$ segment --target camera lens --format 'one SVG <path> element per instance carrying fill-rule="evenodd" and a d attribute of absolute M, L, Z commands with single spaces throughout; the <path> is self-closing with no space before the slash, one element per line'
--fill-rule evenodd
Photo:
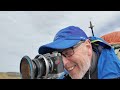
<path fill-rule="evenodd" d="M 45 79 L 51 77 L 55 76 L 54 77 L 54 78 L 58 75 L 54 75 L 62 72 L 64 68 L 62 60 L 61 54 L 55 53 L 52 54 L 48 53 L 43 55 L 40 54 L 36 56 L 33 60 L 28 57 L 29 56 L 25 56 L 21 59 L 20 66 L 20 72 L 22 79 Z"/>
<path fill-rule="evenodd" d="M 34 74 L 34 78 L 39 78 L 43 76 L 45 76 L 45 74 L 46 68 L 45 63 L 43 59 L 33 59 L 32 62 L 33 62 Z"/>
<path fill-rule="evenodd" d="M 32 68 L 31 64 L 32 66 L 31 62 L 32 63 L 30 58 L 28 56 L 24 56 L 21 61 L 20 66 L 20 72 L 22 76 L 21 75 L 22 79 L 29 79 L 33 77 L 32 74 L 32 70 L 31 66 Z"/>

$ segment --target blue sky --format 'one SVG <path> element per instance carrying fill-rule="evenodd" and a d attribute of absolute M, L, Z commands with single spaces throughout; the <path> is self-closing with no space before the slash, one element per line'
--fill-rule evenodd
<path fill-rule="evenodd" d="M 53 39 L 55 34 L 61 29 L 68 26 L 73 25 L 77 26 L 84 30 L 87 34 L 88 36 L 92 36 L 91 31 L 89 27 L 89 21 L 93 21 L 92 22 L 94 26 L 94 32 L 95 36 L 100 36 L 108 33 L 111 32 L 120 30 L 120 11 L 0 11 L 0 42 L 1 45 L 0 50 L 0 72 L 19 72 L 19 66 L 21 58 L 25 55 L 28 55 L 32 60 L 38 53 L 38 47 L 42 45 L 51 42 Z"/>

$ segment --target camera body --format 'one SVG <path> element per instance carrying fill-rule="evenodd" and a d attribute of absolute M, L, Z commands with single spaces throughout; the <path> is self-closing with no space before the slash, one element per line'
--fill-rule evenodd
<path fill-rule="evenodd" d="M 34 59 L 30 59 L 29 56 L 25 56 L 21 59 L 20 66 L 20 70 L 21 78 L 24 79 L 55 79 L 59 77 L 60 75 L 64 70 L 64 66 L 61 54 L 56 51 L 55 51 L 51 53 L 42 54 L 44 55 L 40 54 L 36 56 L 35 57 Z"/>

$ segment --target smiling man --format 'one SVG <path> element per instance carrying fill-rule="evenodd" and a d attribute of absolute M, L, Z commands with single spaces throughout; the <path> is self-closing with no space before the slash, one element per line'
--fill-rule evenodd
<path fill-rule="evenodd" d="M 83 77 L 88 70 L 89 69 L 92 56 L 92 47 L 89 40 L 85 40 L 87 41 L 82 42 L 84 41 L 81 41 L 74 46 L 70 48 L 63 50 L 62 54 L 63 56 L 63 60 L 65 69 L 69 72 L 69 76 L 70 74 L 71 78 L 78 79 L 83 78 Z"/>
<path fill-rule="evenodd" d="M 106 42 L 100 38 L 94 37 L 88 37 L 83 30 L 78 27 L 74 26 L 68 26 L 68 27 L 61 29 L 55 36 L 53 42 L 47 44 L 42 46 L 40 46 L 39 51 L 38 49 L 39 54 L 52 53 L 50 52 L 56 51 L 60 52 L 62 55 L 62 57 L 64 65 L 65 71 L 66 69 L 68 73 L 70 77 L 70 78 L 75 79 L 110 79 L 119 78 L 120 76 L 120 61 L 116 56 L 112 47 Z"/>

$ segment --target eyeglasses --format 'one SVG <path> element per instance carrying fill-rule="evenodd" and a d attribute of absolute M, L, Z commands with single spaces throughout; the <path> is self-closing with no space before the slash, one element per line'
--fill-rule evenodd
<path fill-rule="evenodd" d="M 78 47 L 79 46 L 84 42 L 86 41 L 81 41 L 74 46 L 63 51 L 62 52 L 61 54 L 65 57 L 71 57 L 74 53 L 74 48 Z"/>

